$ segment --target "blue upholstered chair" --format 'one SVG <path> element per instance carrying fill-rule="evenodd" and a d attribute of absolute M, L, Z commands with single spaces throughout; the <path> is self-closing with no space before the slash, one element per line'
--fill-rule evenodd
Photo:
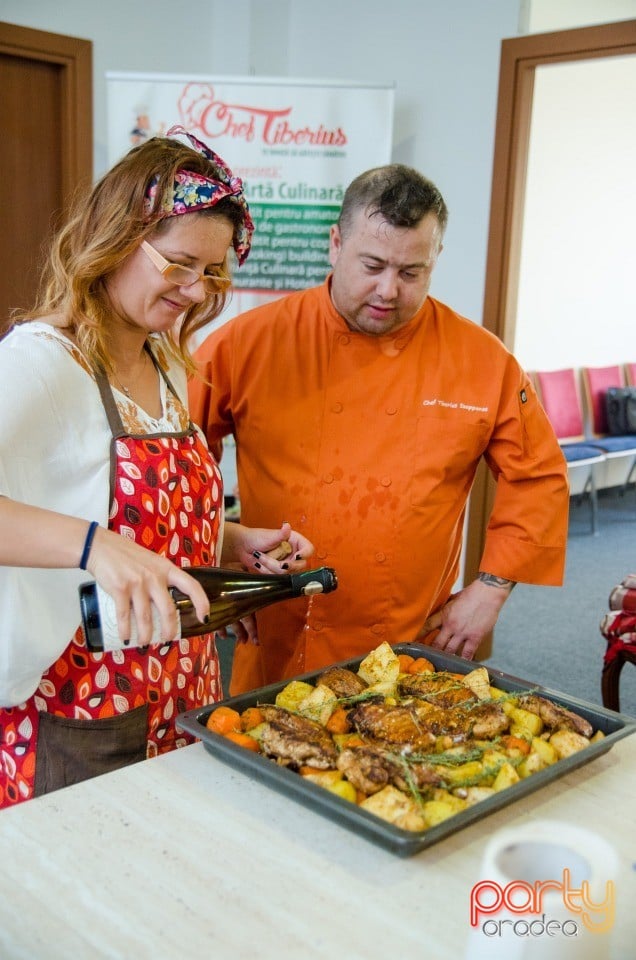
<path fill-rule="evenodd" d="M 601 484 L 606 487 L 615 486 L 626 487 L 636 472 L 636 435 L 628 434 L 620 436 L 610 435 L 607 422 L 605 395 L 609 387 L 622 387 L 626 385 L 624 368 L 618 364 L 600 367 L 582 367 L 581 374 L 589 419 L 590 442 L 604 451 L 606 457 L 605 466 L 605 476 Z"/>
<path fill-rule="evenodd" d="M 551 371 L 536 371 L 533 376 L 539 398 L 554 429 L 567 462 L 571 496 L 590 496 L 591 532 L 596 535 L 598 528 L 597 479 L 595 471 L 603 467 L 605 460 L 604 452 L 585 438 L 583 410 L 574 367 Z"/>

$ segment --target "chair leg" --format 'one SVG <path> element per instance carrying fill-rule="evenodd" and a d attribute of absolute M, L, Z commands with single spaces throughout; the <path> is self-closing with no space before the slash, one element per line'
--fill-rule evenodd
<path fill-rule="evenodd" d="M 598 500 L 596 488 L 593 478 L 592 477 L 590 496 L 591 501 L 592 523 L 592 531 L 593 535 L 598 535 Z"/>
<path fill-rule="evenodd" d="M 625 662 L 623 656 L 619 653 L 611 662 L 604 665 L 602 672 L 601 684 L 602 700 L 604 706 L 609 709 L 619 712 L 619 681 L 621 672 Z"/>
<path fill-rule="evenodd" d="M 593 469 L 591 469 L 585 490 L 589 491 L 590 503 L 590 509 L 591 531 L 593 535 L 598 535 L 598 497 L 593 473 Z"/>

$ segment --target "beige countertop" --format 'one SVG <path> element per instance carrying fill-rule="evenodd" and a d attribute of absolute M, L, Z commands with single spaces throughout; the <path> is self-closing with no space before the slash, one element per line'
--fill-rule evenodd
<path fill-rule="evenodd" d="M 485 846 L 493 831 L 526 824 L 534 818 L 559 820 L 589 827 L 616 847 L 621 861 L 616 883 L 616 919 L 611 942 L 611 960 L 628 960 L 636 953 L 636 736 L 631 735 L 594 761 L 410 858 L 402 859 L 222 763 L 197 744 L 0 812 L 0 957 L 4 960 L 101 960 L 173 960 L 178 957 L 211 960 L 305 960 L 336 957 L 387 960 L 462 960 L 469 931 L 469 894 L 478 879 Z"/>

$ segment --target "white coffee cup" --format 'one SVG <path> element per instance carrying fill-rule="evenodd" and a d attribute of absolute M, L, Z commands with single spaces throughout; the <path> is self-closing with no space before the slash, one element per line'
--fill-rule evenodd
<path fill-rule="evenodd" d="M 618 857 L 613 847 L 594 832 L 559 821 L 537 820 L 521 826 L 500 831 L 491 838 L 485 850 L 478 881 L 471 890 L 471 927 L 464 960 L 551 960 L 608 960 L 615 905 L 614 879 L 618 868 Z"/>

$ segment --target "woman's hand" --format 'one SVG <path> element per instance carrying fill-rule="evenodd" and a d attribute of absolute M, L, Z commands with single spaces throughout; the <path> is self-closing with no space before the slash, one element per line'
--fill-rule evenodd
<path fill-rule="evenodd" d="M 173 640 L 178 632 L 177 610 L 167 587 L 174 586 L 190 597 L 201 622 L 209 613 L 209 602 L 201 585 L 182 568 L 122 536 L 100 526 L 96 529 L 85 567 L 115 601 L 119 636 L 122 641 L 130 639 L 131 605 L 138 628 L 139 645 L 149 644 L 153 631 L 153 603 L 159 611 L 162 639 Z M 28 505 L 0 495 L 0 565 L 55 569 L 78 568 L 83 553 L 90 523 L 86 520 Z"/>
<path fill-rule="evenodd" d="M 273 574 L 296 573 L 307 568 L 307 560 L 313 555 L 314 547 L 308 539 L 292 529 L 290 523 L 284 522 L 278 530 L 263 528 L 250 528 L 238 523 L 225 523 L 221 565 L 237 564 L 248 571 Z M 255 615 L 251 615 L 229 626 L 239 643 L 251 643 L 258 646 L 257 624 Z M 290 550 L 285 549 L 279 550 L 282 544 L 289 544 Z M 281 556 L 280 560 L 275 558 L 277 553 Z"/>
<path fill-rule="evenodd" d="M 268 572 L 273 574 L 296 573 L 306 569 L 308 559 L 313 555 L 314 549 L 313 544 L 305 537 L 292 529 L 290 523 L 284 522 L 278 530 L 263 528 L 252 528 L 236 523 L 227 523 L 224 528 L 224 539 L 221 565 L 238 562 L 246 569 L 253 571 Z M 291 545 L 291 553 L 280 561 L 269 555 L 269 551 L 274 551 L 285 541 Z"/>
<path fill-rule="evenodd" d="M 191 599 L 199 619 L 203 622 L 209 613 L 210 605 L 202 586 L 182 568 L 163 557 L 136 544 L 127 538 L 101 527 L 96 531 L 86 567 L 104 590 L 112 596 L 115 602 L 119 637 L 123 641 L 131 639 L 131 612 L 137 625 L 138 645 L 143 646 L 151 642 L 153 631 L 153 605 L 159 613 L 162 640 L 173 640 L 178 637 L 179 625 L 177 610 L 168 588 L 175 587 Z"/>

